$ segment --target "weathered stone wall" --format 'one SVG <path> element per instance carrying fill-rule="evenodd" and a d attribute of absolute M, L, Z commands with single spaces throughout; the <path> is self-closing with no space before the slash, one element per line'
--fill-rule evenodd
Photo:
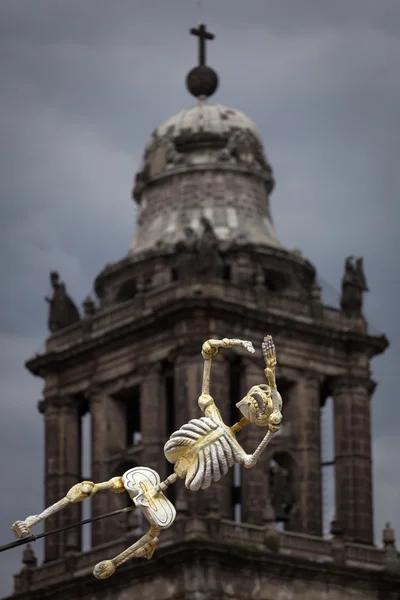
<path fill-rule="evenodd" d="M 139 211 L 135 241 L 133 247 L 135 253 L 155 247 L 159 241 L 174 243 L 182 238 L 184 227 L 189 226 L 197 231 L 201 216 L 206 216 L 213 225 L 217 237 L 223 240 L 232 240 L 241 237 L 251 243 L 281 247 L 273 228 L 269 208 L 269 202 L 264 179 L 244 172 L 229 170 L 204 169 L 185 172 L 170 177 L 159 182 L 155 182 L 144 191 Z"/>

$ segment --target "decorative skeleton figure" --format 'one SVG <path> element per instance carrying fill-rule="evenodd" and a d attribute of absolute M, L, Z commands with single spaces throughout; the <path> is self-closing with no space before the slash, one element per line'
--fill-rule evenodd
<path fill-rule="evenodd" d="M 129 470 L 121 477 L 116 477 L 106 482 L 96 484 L 87 480 L 71 487 L 65 497 L 38 515 L 30 516 L 24 520 L 13 523 L 12 530 L 16 537 L 23 538 L 29 535 L 32 526 L 72 503 L 79 502 L 102 490 L 110 490 L 116 493 L 127 491 L 134 503 L 141 511 L 150 524 L 150 530 L 134 544 L 113 559 L 99 562 L 92 572 L 98 579 L 105 579 L 111 576 L 117 567 L 134 557 L 151 558 L 157 545 L 159 532 L 170 527 L 176 518 L 176 509 L 162 492 L 179 478 L 184 478 L 186 487 L 193 491 L 207 488 L 224 475 L 233 464 L 237 463 L 249 468 L 253 467 L 275 433 L 280 429 L 282 400 L 276 386 L 275 374 L 276 360 L 275 349 L 271 335 L 267 336 L 261 344 L 266 365 L 264 372 L 269 383 L 253 386 L 245 397 L 236 405 L 243 415 L 242 419 L 230 428 L 225 424 L 217 407 L 209 392 L 211 362 L 218 349 L 240 346 L 249 352 L 255 353 L 251 342 L 235 339 L 209 340 L 202 345 L 204 364 L 202 391 L 197 403 L 205 416 L 190 421 L 173 434 L 164 446 L 164 452 L 168 461 L 174 464 L 174 473 L 162 482 L 155 471 L 146 467 L 136 467 Z M 268 428 L 265 437 L 252 455 L 247 454 L 237 441 L 236 433 L 249 423 Z"/>

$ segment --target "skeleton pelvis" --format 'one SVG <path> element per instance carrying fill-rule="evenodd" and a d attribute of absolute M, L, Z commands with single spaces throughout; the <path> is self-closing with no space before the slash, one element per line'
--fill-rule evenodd
<path fill-rule="evenodd" d="M 135 467 L 124 473 L 123 478 L 124 487 L 128 492 L 136 506 L 140 509 L 150 524 L 162 529 L 168 528 L 174 522 L 176 515 L 176 511 L 174 506 L 165 496 L 161 491 L 155 491 L 157 486 L 160 482 L 160 478 L 157 472 L 147 467 Z"/>
<path fill-rule="evenodd" d="M 164 452 L 167 460 L 175 465 L 175 473 L 181 478 L 185 477 L 185 484 L 188 489 L 195 491 L 208 488 L 212 482 L 217 481 L 225 474 L 233 463 L 239 462 L 240 454 L 240 448 L 235 439 L 222 424 L 207 417 L 192 420 L 181 427 L 177 432 L 173 433 L 164 447 Z"/>

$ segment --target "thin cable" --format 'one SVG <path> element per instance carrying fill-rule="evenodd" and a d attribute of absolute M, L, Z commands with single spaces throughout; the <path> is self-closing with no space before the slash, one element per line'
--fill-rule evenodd
<path fill-rule="evenodd" d="M 137 507 L 133 505 L 125 508 L 120 509 L 95 517 L 83 520 L 79 522 L 75 523 L 47 532 L 36 535 L 31 535 L 25 538 L 0 547 L 0 552 L 2 552 L 28 543 L 33 542 L 39 539 L 77 527 L 113 516 L 120 514 L 130 512 Z"/>
<path fill-rule="evenodd" d="M 197 21 L 198 27 L 201 23 L 201 19 L 202 7 L 202 0 L 197 0 L 197 10 L 198 16 Z"/>

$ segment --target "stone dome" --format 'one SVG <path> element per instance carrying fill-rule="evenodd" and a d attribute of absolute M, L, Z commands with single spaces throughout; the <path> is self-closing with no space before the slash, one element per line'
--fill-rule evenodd
<path fill-rule="evenodd" d="M 149 151 L 155 141 L 167 137 L 174 140 L 188 136 L 194 136 L 203 134 L 227 139 L 232 133 L 241 131 L 253 135 L 262 146 L 262 139 L 261 135 L 253 121 L 241 111 L 218 104 L 209 104 L 205 100 L 201 100 L 195 105 L 185 109 L 160 124 L 153 132 L 145 147 L 145 151 Z"/>
<path fill-rule="evenodd" d="M 239 110 L 216 104 L 210 104 L 204 99 L 200 99 L 197 104 L 180 112 L 163 122 L 154 130 L 145 147 L 142 167 L 136 176 L 132 195 L 138 206 L 137 228 L 133 251 L 137 253 L 162 245 L 172 247 L 181 240 L 189 229 L 198 232 L 202 227 L 201 223 L 206 219 L 219 241 L 282 247 L 275 233 L 269 209 L 269 197 L 274 185 L 273 173 L 264 153 L 261 135 L 253 121 Z"/>

